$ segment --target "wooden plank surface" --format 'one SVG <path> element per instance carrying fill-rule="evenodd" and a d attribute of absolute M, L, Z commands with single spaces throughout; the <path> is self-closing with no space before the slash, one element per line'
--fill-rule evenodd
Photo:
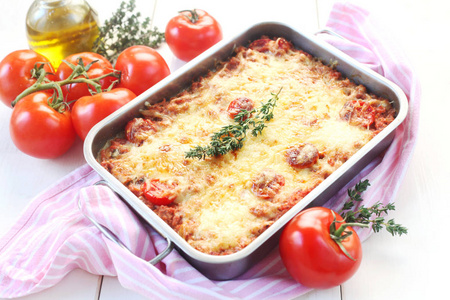
<path fill-rule="evenodd" d="M 422 100 L 419 138 L 416 150 L 396 200 L 397 211 L 391 214 L 397 221 L 407 226 L 411 232 L 405 237 L 392 237 L 386 233 L 376 234 L 363 243 L 364 258 L 360 269 L 354 277 L 340 287 L 308 293 L 298 299 L 360 300 L 373 299 L 441 299 L 446 293 L 446 277 L 441 274 L 450 267 L 447 242 L 442 236 L 450 206 L 446 189 L 450 181 L 450 161 L 447 154 L 450 145 L 448 129 L 448 113 L 450 105 L 447 89 L 450 83 L 448 72 L 450 62 L 445 58 L 450 49 L 447 30 L 450 26 L 450 6 L 446 1 L 430 0 L 425 1 L 391 0 L 368 1 L 356 0 L 354 2 L 366 7 L 383 21 L 384 28 L 407 54 L 420 77 L 422 86 Z M 221 22 L 226 37 L 231 36 L 248 25 L 263 20 L 273 20 L 294 24 L 304 31 L 313 32 L 324 25 L 333 4 L 333 0 L 277 1 L 258 1 L 256 9 L 253 1 L 232 1 L 225 5 L 221 2 L 201 0 L 193 1 L 156 1 L 135 0 L 144 15 L 154 15 L 154 23 L 161 29 L 179 9 L 192 8 L 202 8 L 208 11 Z M 26 206 L 30 199 L 52 183 L 84 163 L 81 141 L 63 157 L 54 160 L 37 160 L 19 152 L 9 138 L 8 122 L 11 110 L 4 105 L 0 105 L 0 198 L 0 235 L 4 234 Z M 37 294 L 28 296 L 22 299 L 97 299 L 106 300 L 125 299 L 132 300 L 145 298 L 121 287 L 118 278 L 97 276 L 78 270 L 71 273 L 56 286 Z M 27 48 L 24 23 L 26 10 L 33 0 L 16 0 L 12 1 L 0 1 L 0 8 L 4 13 L 0 20 L 1 58 L 14 50 Z M 91 5 L 96 8 L 103 19 L 117 7 L 121 0 L 90 0 Z M 174 70 L 184 64 L 172 56 L 165 45 L 160 51 Z"/>

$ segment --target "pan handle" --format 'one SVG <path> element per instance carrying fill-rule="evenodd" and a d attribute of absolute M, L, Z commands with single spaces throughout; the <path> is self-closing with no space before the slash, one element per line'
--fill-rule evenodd
<path fill-rule="evenodd" d="M 81 196 L 78 202 L 78 206 L 82 214 L 94 225 L 108 238 L 122 248 L 134 255 L 130 249 L 124 245 L 116 235 L 110 230 L 106 227 L 98 223 L 97 221 L 83 213 L 81 209 Z M 165 249 L 155 257 L 148 262 L 153 265 L 155 265 L 163 259 L 173 250 L 174 246 L 171 240 L 167 237 L 163 235 L 157 230 L 155 229 L 158 233 L 166 239 L 167 245 Z M 114 191 L 108 184 L 107 182 L 102 180 L 93 185 L 106 185 Z"/>
<path fill-rule="evenodd" d="M 341 35 L 332 30 L 328 28 L 323 28 L 314 33 L 314 35 L 324 34 L 328 34 L 339 38 L 347 41 L 349 40 L 347 39 Z"/>

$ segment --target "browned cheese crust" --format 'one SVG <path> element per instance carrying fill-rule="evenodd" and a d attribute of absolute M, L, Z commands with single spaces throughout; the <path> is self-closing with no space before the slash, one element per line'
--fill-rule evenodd
<path fill-rule="evenodd" d="M 130 121 L 120 137 L 110 141 L 99 154 L 99 160 L 103 166 L 138 197 L 193 247 L 202 252 L 214 255 L 224 255 L 234 253 L 244 248 L 345 162 L 393 120 L 396 113 L 389 101 L 369 93 L 364 86 L 355 84 L 333 68 L 325 65 L 304 51 L 294 48 L 291 43 L 282 38 L 274 39 L 263 37 L 247 46 L 238 48 L 235 55 L 216 69 L 194 82 L 190 88 L 180 93 L 168 101 L 146 106 L 141 117 Z M 213 133 L 234 122 L 233 118 L 241 108 L 249 110 L 259 107 L 281 89 L 273 117 L 260 136 L 254 137 L 249 135 L 241 149 L 218 157 L 208 157 L 204 160 L 185 159 L 185 153 L 197 145 L 207 145 Z M 169 204 L 155 204 L 155 198 L 173 201 Z"/>

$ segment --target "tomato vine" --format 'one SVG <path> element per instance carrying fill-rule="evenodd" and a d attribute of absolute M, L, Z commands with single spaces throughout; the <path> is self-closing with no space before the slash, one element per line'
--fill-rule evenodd
<path fill-rule="evenodd" d="M 59 111 L 65 110 L 68 104 L 64 101 L 64 95 L 61 86 L 62 86 L 74 83 L 87 83 L 89 90 L 91 85 L 96 90 L 91 92 L 99 93 L 103 92 L 101 84 L 99 83 L 103 78 L 111 76 L 117 78 L 119 81 L 120 73 L 114 70 L 111 72 L 95 78 L 89 78 L 87 71 L 98 61 L 93 61 L 86 66 L 80 57 L 77 61 L 77 65 L 69 64 L 72 69 L 72 74 L 66 79 L 58 81 L 52 81 L 47 78 L 48 72 L 44 69 L 42 64 L 36 64 L 32 72 L 31 76 L 37 79 L 34 84 L 26 89 L 20 94 L 16 98 L 11 104 L 14 107 L 19 100 L 35 92 L 54 89 L 53 96 L 49 102 L 49 106 Z M 115 82 L 106 90 L 110 90 L 116 82 Z"/>

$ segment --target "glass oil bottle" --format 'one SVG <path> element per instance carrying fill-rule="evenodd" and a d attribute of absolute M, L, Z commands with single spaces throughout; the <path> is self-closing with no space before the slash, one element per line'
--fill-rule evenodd
<path fill-rule="evenodd" d="M 57 68 L 63 59 L 69 55 L 92 50 L 94 42 L 98 36 L 99 31 L 98 26 L 98 18 L 97 14 L 85 0 L 35 0 L 28 10 L 26 21 L 26 26 L 28 43 L 30 48 L 43 55 L 49 59 L 54 67 Z"/>

